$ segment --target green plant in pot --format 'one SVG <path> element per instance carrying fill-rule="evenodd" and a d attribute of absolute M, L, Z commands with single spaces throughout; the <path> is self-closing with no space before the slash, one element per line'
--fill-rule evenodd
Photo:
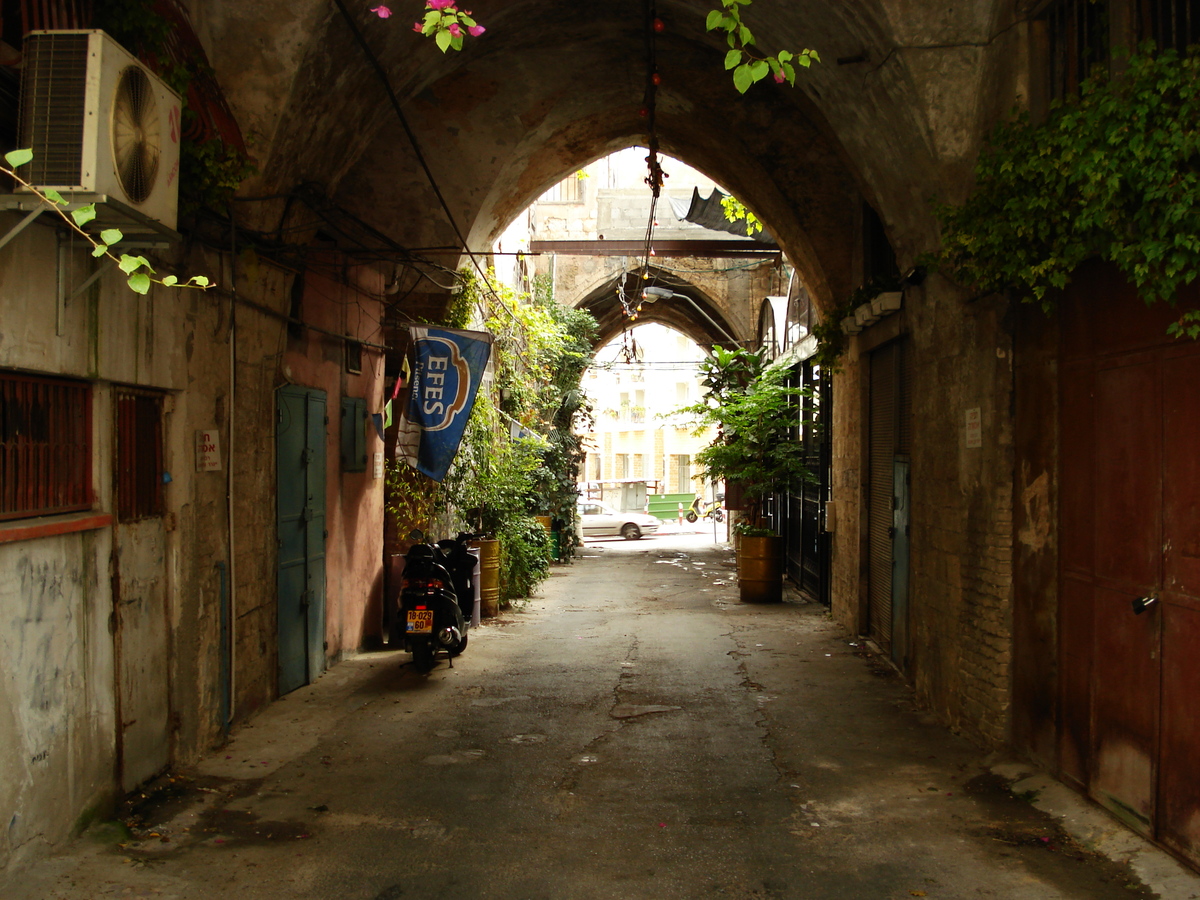
<path fill-rule="evenodd" d="M 697 454 L 696 461 L 708 478 L 726 481 L 727 490 L 740 489 L 746 508 L 746 518 L 737 524 L 739 588 L 743 602 L 769 602 L 781 600 L 783 564 L 781 538 L 769 525 L 765 512 L 766 499 L 773 494 L 796 490 L 812 477 L 805 465 L 797 430 L 801 427 L 800 399 L 810 391 L 789 385 L 787 368 L 765 364 L 762 354 L 739 349 L 727 350 L 717 347 L 713 356 L 702 364 L 702 382 L 708 391 L 704 400 L 684 409 L 701 426 L 715 425 L 718 433 L 711 444 Z"/>

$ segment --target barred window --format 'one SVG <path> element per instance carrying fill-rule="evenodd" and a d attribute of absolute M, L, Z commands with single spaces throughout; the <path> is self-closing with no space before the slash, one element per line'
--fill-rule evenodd
<path fill-rule="evenodd" d="M 117 470 L 116 487 L 118 520 L 126 522 L 162 515 L 164 509 L 163 484 L 162 395 L 130 389 L 122 389 L 117 392 Z"/>
<path fill-rule="evenodd" d="M 1110 21 L 1108 0 L 1059 0 L 1050 5 L 1043 13 L 1047 33 L 1049 58 L 1048 85 L 1051 100 L 1060 100 L 1077 93 L 1081 82 L 1088 77 L 1094 66 L 1107 64 L 1109 59 Z"/>
<path fill-rule="evenodd" d="M 578 174 L 573 174 L 550 188 L 539 200 L 546 202 L 582 203 L 581 179 Z"/>
<path fill-rule="evenodd" d="M 93 501 L 91 474 L 91 387 L 86 383 L 0 372 L 0 521 L 91 509 Z"/>
<path fill-rule="evenodd" d="M 1139 0 L 1137 13 L 1139 42 L 1151 40 L 1161 49 L 1173 49 L 1182 53 L 1188 46 L 1200 43 L 1200 0 Z"/>

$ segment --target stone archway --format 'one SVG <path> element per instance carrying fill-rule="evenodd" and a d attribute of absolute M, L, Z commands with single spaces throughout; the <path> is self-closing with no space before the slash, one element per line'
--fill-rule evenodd
<path fill-rule="evenodd" d="M 748 303 L 741 298 L 717 295 L 665 269 L 651 267 L 648 279 L 643 279 L 640 266 L 633 266 L 609 277 L 585 293 L 572 305 L 592 312 L 599 324 L 597 346 L 606 343 L 634 322 L 663 324 L 675 329 L 702 346 L 717 344 L 729 346 L 750 341 L 754 337 L 741 325 Z M 674 296 L 643 301 L 638 296 L 646 285 L 671 292 Z M 631 319 L 626 304 L 636 317 Z"/>

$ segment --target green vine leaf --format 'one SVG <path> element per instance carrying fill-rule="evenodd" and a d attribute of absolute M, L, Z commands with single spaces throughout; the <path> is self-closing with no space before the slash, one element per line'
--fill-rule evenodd
<path fill-rule="evenodd" d="M 733 77 L 735 86 L 739 93 L 745 94 L 749 87 L 754 83 L 754 79 L 750 64 L 742 64 L 735 69 Z"/>
<path fill-rule="evenodd" d="M 72 211 L 71 216 L 77 226 L 81 227 L 96 218 L 95 204 L 88 204 Z"/>
<path fill-rule="evenodd" d="M 121 270 L 127 274 L 132 274 L 144 267 L 150 272 L 153 272 L 147 259 L 141 256 L 133 256 L 128 254 L 124 254 L 119 257 L 118 263 Z"/>
<path fill-rule="evenodd" d="M 33 153 L 32 149 L 26 148 L 11 151 L 5 154 L 5 161 L 10 167 L 15 168 L 28 163 L 33 159 Z"/>
<path fill-rule="evenodd" d="M 130 288 L 137 293 L 144 295 L 148 293 L 151 283 L 151 279 L 149 275 L 143 272 L 136 272 L 129 277 L 127 282 Z"/>

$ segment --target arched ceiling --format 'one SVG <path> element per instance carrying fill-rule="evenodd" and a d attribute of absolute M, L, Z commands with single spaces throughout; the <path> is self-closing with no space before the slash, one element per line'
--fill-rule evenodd
<path fill-rule="evenodd" d="M 410 27 L 421 12 L 422 0 L 387 0 L 395 15 L 380 20 L 363 0 L 258 0 L 194 0 L 196 23 L 259 162 L 261 175 L 251 190 L 266 194 L 313 182 L 398 243 L 412 248 L 459 245 L 373 62 L 373 54 L 461 232 L 474 250 L 484 249 L 509 221 L 561 176 L 618 148 L 645 143 L 646 120 L 640 116 L 646 72 L 642 0 L 472 0 L 470 5 L 488 33 L 445 55 Z M 949 5 L 915 0 L 756 0 L 743 14 L 766 50 L 814 46 L 824 61 L 798 76 L 796 89 L 767 80 L 739 96 L 723 66 L 724 43 L 704 30 L 704 18 L 718 0 L 656 0 L 665 28 L 658 38 L 658 136 L 662 148 L 728 187 L 768 224 L 820 306 L 853 287 L 863 199 L 877 208 L 902 259 L 929 248 L 937 239 L 929 202 L 962 191 L 987 116 L 982 89 L 1004 52 L 1000 0 Z"/>

